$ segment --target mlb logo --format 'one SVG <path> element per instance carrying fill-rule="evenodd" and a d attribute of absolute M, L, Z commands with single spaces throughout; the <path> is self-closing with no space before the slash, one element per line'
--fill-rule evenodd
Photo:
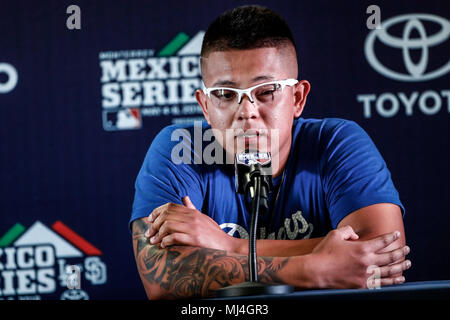
<path fill-rule="evenodd" d="M 103 125 L 104 129 L 108 131 L 127 130 L 131 130 L 140 129 L 142 126 L 142 122 L 140 110 L 137 108 L 126 108 L 113 111 L 103 111 Z"/>

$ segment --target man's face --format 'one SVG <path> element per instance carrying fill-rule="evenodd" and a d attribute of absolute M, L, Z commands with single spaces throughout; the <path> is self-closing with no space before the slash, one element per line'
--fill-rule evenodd
<path fill-rule="evenodd" d="M 218 142 L 223 146 L 229 156 L 243 151 L 247 148 L 256 146 L 260 152 L 268 151 L 272 152 L 272 158 L 278 157 L 279 164 L 283 166 L 289 154 L 292 137 L 291 131 L 294 117 L 298 117 L 302 112 L 309 89 L 309 83 L 303 80 L 293 86 L 287 86 L 280 92 L 269 106 L 255 100 L 253 104 L 245 94 L 240 104 L 235 103 L 225 108 L 217 105 L 214 101 L 199 90 L 196 93 L 196 97 L 203 110 L 204 115 L 207 121 L 211 126 Z M 263 48 L 247 50 L 236 50 L 212 52 L 202 61 L 202 75 L 206 87 L 227 87 L 243 89 L 267 82 L 292 78 L 296 80 L 298 69 L 295 51 L 292 46 L 284 46 L 280 48 Z M 278 174 L 275 169 L 274 175 Z"/>

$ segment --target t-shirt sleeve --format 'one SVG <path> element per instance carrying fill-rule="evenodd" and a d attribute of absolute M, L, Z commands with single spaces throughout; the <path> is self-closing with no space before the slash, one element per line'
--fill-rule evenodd
<path fill-rule="evenodd" d="M 359 125 L 351 121 L 334 122 L 330 129 L 326 134 L 324 152 L 321 160 L 326 204 L 328 208 L 333 228 L 336 228 L 340 221 L 349 214 L 361 208 L 378 203 L 392 203 L 398 205 L 404 215 L 405 209 L 400 200 L 399 195 L 394 185 L 389 171 L 384 160 L 369 136 Z"/>
<path fill-rule="evenodd" d="M 129 222 L 130 226 L 134 220 L 148 216 L 154 209 L 169 202 L 178 204 L 182 204 L 182 198 L 188 194 L 192 202 L 197 208 L 201 207 L 202 203 L 201 179 L 200 174 L 195 166 L 179 160 L 172 162 L 172 150 L 180 149 L 192 151 L 189 132 L 185 129 L 181 129 L 184 133 L 181 141 L 171 141 L 173 129 L 167 127 L 158 134 L 153 141 L 146 155 L 135 182 L 135 192 L 132 210 L 131 218 Z"/>

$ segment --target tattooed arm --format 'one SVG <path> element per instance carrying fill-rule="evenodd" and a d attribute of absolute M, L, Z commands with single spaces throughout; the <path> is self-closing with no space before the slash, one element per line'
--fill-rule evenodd
<path fill-rule="evenodd" d="M 393 275 L 409 268 L 408 261 L 397 263 L 408 253 L 407 246 L 387 252 L 381 252 L 400 237 L 400 232 L 396 232 L 385 234 L 374 239 L 363 241 L 355 241 L 358 237 L 350 226 L 345 226 L 329 232 L 312 253 L 300 256 L 284 257 L 258 257 L 258 271 L 259 281 L 263 283 L 284 283 L 292 285 L 296 288 L 367 288 L 368 272 L 368 267 L 373 265 L 380 266 L 381 285 L 390 285 L 399 282 Z M 148 227 L 145 217 L 132 223 L 133 236 L 133 244 L 138 270 L 147 295 L 149 299 L 170 299 L 194 297 L 210 297 L 215 289 L 249 280 L 247 256 L 220 250 L 186 245 L 180 246 L 175 245 L 163 248 L 150 244 L 144 234 Z"/>
<path fill-rule="evenodd" d="M 138 270 L 147 295 L 149 299 L 171 299 L 193 297 L 207 297 L 212 296 L 214 290 L 230 285 L 235 284 L 249 280 L 247 256 L 227 253 L 226 251 L 190 246 L 171 246 L 163 249 L 150 244 L 144 234 L 148 227 L 144 218 L 133 222 L 132 227 L 134 251 Z M 266 283 L 289 283 L 299 287 L 309 287 L 310 283 L 307 277 L 293 277 L 294 274 L 310 274 L 301 260 L 297 261 L 299 257 L 258 257 L 258 273 L 260 281 Z M 297 272 L 304 269 L 304 272 Z"/>

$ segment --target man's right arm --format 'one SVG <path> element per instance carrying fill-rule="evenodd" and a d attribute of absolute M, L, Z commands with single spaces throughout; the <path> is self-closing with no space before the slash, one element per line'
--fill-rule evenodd
<path fill-rule="evenodd" d="M 163 249 L 150 243 L 144 234 L 148 227 L 144 218 L 133 221 L 132 227 L 134 252 L 139 273 L 146 292 L 149 299 L 172 299 L 192 297 L 209 297 L 213 295 L 213 291 L 217 289 L 249 280 L 247 256 L 229 253 L 223 250 L 205 248 L 189 246 L 171 246 Z M 258 271 L 259 281 L 266 283 L 288 283 L 298 287 L 306 288 L 312 286 L 312 282 L 308 279 L 311 272 L 307 268 L 302 257 L 258 257 Z"/>

